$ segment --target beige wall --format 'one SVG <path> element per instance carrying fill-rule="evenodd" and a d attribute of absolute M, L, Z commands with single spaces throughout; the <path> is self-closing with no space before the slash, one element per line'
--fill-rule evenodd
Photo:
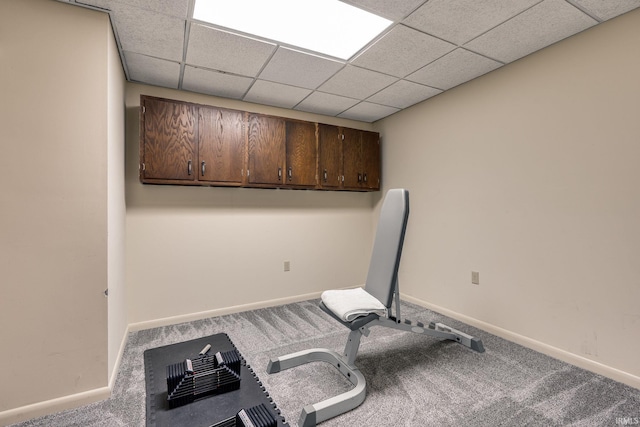
<path fill-rule="evenodd" d="M 127 87 L 127 267 L 126 274 L 130 322 L 137 328 L 207 316 L 226 310 L 232 311 L 318 296 L 324 289 L 360 285 L 365 279 L 373 236 L 372 206 L 379 194 L 365 193 L 142 185 L 138 178 L 139 150 L 139 96 L 143 94 L 244 110 L 367 129 L 373 128 L 368 124 L 280 109 L 130 83 Z M 284 260 L 291 261 L 291 271 L 283 272 Z"/>
<path fill-rule="evenodd" d="M 377 123 L 383 135 L 384 187 L 405 187 L 410 190 L 412 209 L 401 270 L 403 293 L 482 322 L 511 336 L 557 349 L 594 370 L 605 364 L 603 372 L 640 387 L 640 304 L 640 193 L 637 188 L 640 181 L 640 55 L 640 9 L 613 20 Z M 471 270 L 480 272 L 480 286 L 470 284 Z"/>
<path fill-rule="evenodd" d="M 0 196 L 0 366 L 30 369 L 0 369 L 0 384 L 16 384 L 0 391 L 0 424 L 108 395 L 108 376 L 115 374 L 127 324 L 146 326 L 317 295 L 322 290 L 362 283 L 366 273 L 380 194 L 153 186 L 138 182 L 138 110 L 140 93 L 379 131 L 383 133 L 383 183 L 386 188 L 406 186 L 411 191 L 412 211 L 401 271 L 402 291 L 415 300 L 432 304 L 526 343 L 534 342 L 605 367 L 602 372 L 638 385 L 640 316 L 637 255 L 640 251 L 639 140 L 640 58 L 635 53 L 640 42 L 640 11 L 632 12 L 384 120 L 376 126 L 130 83 L 124 85 L 107 15 L 49 0 L 2 0 L 0 10 L 0 80 L 4 82 L 0 112 L 0 176 L 4 184 Z M 480 271 L 480 286 L 470 285 L 470 270 Z M 291 260 L 291 272 L 282 272 L 282 261 Z M 123 177 L 123 156 L 126 160 L 126 181 Z"/>
<path fill-rule="evenodd" d="M 107 286 L 107 138 L 113 127 L 107 127 L 108 45 L 111 30 L 107 15 L 49 0 L 3 0 L 0 4 L 0 79 L 3 86 L 0 105 L 1 150 L 0 175 L 3 185 L 0 195 L 0 346 L 0 385 L 0 424 L 20 420 L 27 413 L 33 416 L 43 410 L 63 407 L 77 395 L 82 402 L 108 396 L 107 301 L 103 293 Z"/>
<path fill-rule="evenodd" d="M 117 369 L 125 341 L 128 322 L 125 283 L 125 228 L 126 216 L 124 175 L 125 155 L 125 78 L 116 43 L 109 26 L 107 37 L 108 45 L 108 106 L 107 119 L 108 123 L 107 164 L 108 232 L 108 286 L 109 290 L 108 303 L 108 369 L 110 380 L 111 387 L 117 375 Z"/>

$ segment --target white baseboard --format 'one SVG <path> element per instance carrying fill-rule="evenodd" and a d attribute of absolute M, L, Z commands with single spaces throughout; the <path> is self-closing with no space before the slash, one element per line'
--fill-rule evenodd
<path fill-rule="evenodd" d="M 111 388 L 107 387 L 103 387 L 84 392 L 40 402 L 0 412 L 0 426 L 5 426 L 50 414 L 104 400 L 110 397 L 111 392 Z"/>
<path fill-rule="evenodd" d="M 108 385 L 109 390 L 113 390 L 115 383 L 117 377 L 119 372 L 125 347 L 127 343 L 128 337 L 131 327 L 127 326 L 121 341 L 120 347 L 118 351 L 117 358 L 114 364 L 112 372 L 111 370 Z"/>
<path fill-rule="evenodd" d="M 213 317 L 253 310 L 303 301 L 320 297 L 321 291 L 312 293 L 257 302 L 227 307 L 205 311 L 163 318 L 129 324 L 129 331 L 136 331 L 171 325 Z"/>
<path fill-rule="evenodd" d="M 535 340 L 527 337 L 499 327 L 427 302 L 407 295 L 402 294 L 401 298 L 407 301 L 429 309 L 460 321 L 488 332 L 492 334 L 544 354 L 581 368 L 625 384 L 635 388 L 640 389 L 640 377 L 631 374 L 603 364 Z"/>

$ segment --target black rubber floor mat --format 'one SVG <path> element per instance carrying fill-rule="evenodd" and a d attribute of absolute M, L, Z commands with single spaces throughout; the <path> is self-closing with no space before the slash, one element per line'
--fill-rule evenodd
<path fill-rule="evenodd" d="M 183 406 L 170 409 L 167 399 L 167 387 L 166 366 L 197 357 L 199 353 L 207 344 L 211 345 L 210 353 L 224 352 L 237 349 L 226 334 L 222 333 L 176 344 L 150 349 L 144 352 L 146 396 L 146 427 L 208 427 L 223 420 L 235 416 L 240 410 L 245 409 L 264 403 L 278 421 L 278 426 L 289 426 L 280 415 L 277 407 L 268 394 L 251 368 L 242 357 L 240 389 L 226 393 L 209 396 Z"/>

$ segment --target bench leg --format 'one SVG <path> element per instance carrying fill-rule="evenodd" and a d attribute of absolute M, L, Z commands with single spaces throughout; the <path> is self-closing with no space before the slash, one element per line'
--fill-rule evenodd
<path fill-rule="evenodd" d="M 299 421 L 299 427 L 312 427 L 321 422 L 354 409 L 364 402 L 366 394 L 366 380 L 358 368 L 347 363 L 343 357 L 334 351 L 327 349 L 317 348 L 302 351 L 279 357 L 270 360 L 267 369 L 268 374 L 275 373 L 307 363 L 320 361 L 330 363 L 337 369 L 354 385 L 353 389 L 339 395 L 314 404 L 305 406 L 302 410 Z"/>

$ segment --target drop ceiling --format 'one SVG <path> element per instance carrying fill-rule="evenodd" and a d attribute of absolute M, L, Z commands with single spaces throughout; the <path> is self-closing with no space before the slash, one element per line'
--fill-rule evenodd
<path fill-rule="evenodd" d="M 102 10 L 109 13 L 126 75 L 129 81 L 241 100 L 249 102 L 368 122 L 373 122 L 494 70 L 545 47 L 640 6 L 640 0 L 346 0 L 345 2 L 392 20 L 394 24 L 347 61 L 320 55 L 288 45 L 219 27 L 193 19 L 194 0 L 58 0 L 67 3 Z"/>

